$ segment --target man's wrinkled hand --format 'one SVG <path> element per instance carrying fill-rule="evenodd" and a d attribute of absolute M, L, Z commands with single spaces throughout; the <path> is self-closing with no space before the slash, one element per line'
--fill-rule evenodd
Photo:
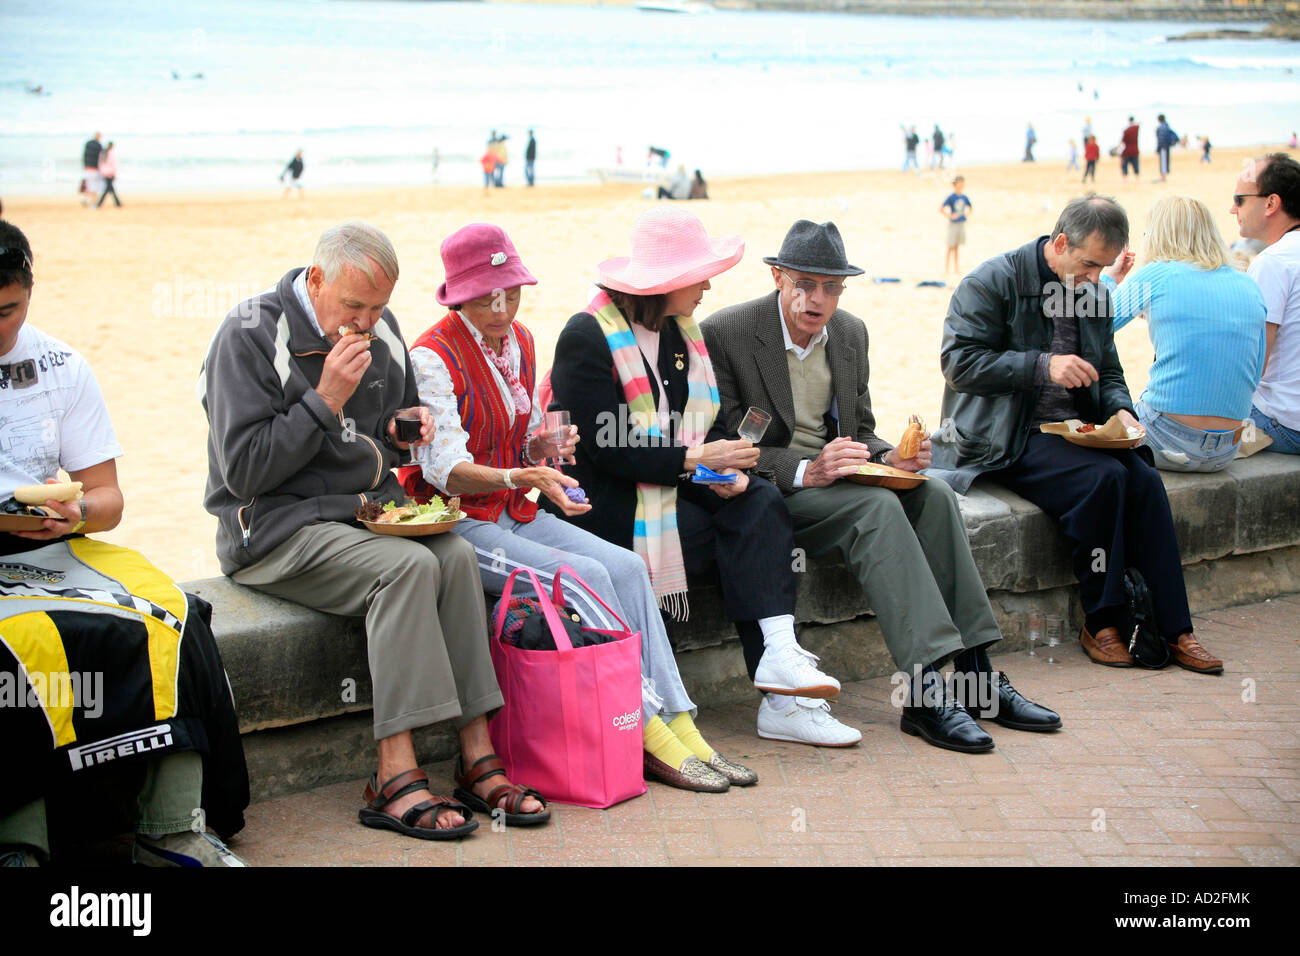
<path fill-rule="evenodd" d="M 870 449 L 865 445 L 847 437 L 841 436 L 828 443 L 817 457 L 805 468 L 802 483 L 804 487 L 824 487 L 843 477 L 855 473 L 859 466 L 870 463 Z"/>
<path fill-rule="evenodd" d="M 371 362 L 368 342 L 363 335 L 349 335 L 341 337 L 334 345 L 326 357 L 316 391 L 334 413 L 338 414 L 355 391 Z"/>
<path fill-rule="evenodd" d="M 897 449 L 891 449 L 883 458 L 884 464 L 909 472 L 920 472 L 931 466 L 932 460 L 932 443 L 927 436 L 922 442 L 915 457 L 907 459 L 901 458 L 898 454 Z"/>

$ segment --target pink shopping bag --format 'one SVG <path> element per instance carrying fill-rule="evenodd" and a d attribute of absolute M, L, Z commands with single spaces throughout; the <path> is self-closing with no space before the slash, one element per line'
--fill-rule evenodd
<path fill-rule="evenodd" d="M 602 809 L 646 792 L 643 771 L 642 706 L 640 656 L 641 635 L 632 631 L 568 565 L 555 572 L 553 598 L 548 598 L 532 569 L 518 568 L 508 577 L 496 614 L 490 652 L 505 704 L 488 724 L 494 749 L 504 762 L 511 779 L 534 787 L 549 800 Z M 525 650 L 502 640 L 506 611 L 516 576 L 523 572 L 531 579 L 557 650 Z M 622 630 L 601 631 L 616 638 L 609 643 L 574 648 L 554 606 L 565 606 L 560 577 L 567 575 L 606 609 Z"/>

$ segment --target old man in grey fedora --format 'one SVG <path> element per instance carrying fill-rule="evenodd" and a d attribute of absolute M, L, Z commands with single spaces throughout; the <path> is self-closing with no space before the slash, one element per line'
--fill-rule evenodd
<path fill-rule="evenodd" d="M 910 459 L 876 434 L 869 390 L 868 335 L 864 321 L 837 307 L 847 278 L 864 272 L 849 263 L 836 225 L 799 220 L 789 229 L 778 255 L 766 258 L 776 289 L 759 298 L 719 311 L 700 325 L 715 369 L 724 417 L 733 433 L 751 405 L 772 413 L 756 470 L 783 490 L 793 521 L 796 543 L 812 556 L 835 555 L 856 575 L 878 617 L 889 651 L 908 679 L 909 696 L 902 713 L 900 729 L 940 747 L 966 752 L 990 751 L 995 743 L 972 716 L 1021 730 L 1048 731 L 1061 727 L 1059 715 L 1020 696 L 1003 674 L 993 674 L 986 649 L 1001 636 L 969 548 L 964 522 L 954 493 L 945 482 L 924 480 L 915 488 L 899 491 L 844 481 L 862 465 L 876 462 L 918 474 L 931 464 L 928 437 Z M 959 678 L 953 682 L 971 709 L 946 692 L 938 669 L 952 658 Z M 767 716 L 770 724 L 800 717 L 787 713 Z"/>

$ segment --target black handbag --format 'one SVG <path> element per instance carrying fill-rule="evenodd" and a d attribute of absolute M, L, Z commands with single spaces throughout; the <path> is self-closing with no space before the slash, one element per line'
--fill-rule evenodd
<path fill-rule="evenodd" d="M 1172 659 L 1168 643 L 1159 632 L 1156 623 L 1154 604 L 1150 591 L 1138 569 L 1130 567 L 1125 571 L 1124 584 L 1130 634 L 1128 643 L 1130 655 L 1139 666 L 1152 669 L 1159 669 L 1168 665 Z"/>

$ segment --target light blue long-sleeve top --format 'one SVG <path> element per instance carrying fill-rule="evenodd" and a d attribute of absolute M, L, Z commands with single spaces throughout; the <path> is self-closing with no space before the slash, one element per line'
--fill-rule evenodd
<path fill-rule="evenodd" d="M 1120 329 L 1139 314 L 1145 313 L 1155 354 L 1142 400 L 1159 412 L 1244 419 L 1250 414 L 1252 395 L 1262 374 L 1266 347 L 1265 328 L 1266 306 L 1262 293 L 1253 279 L 1227 265 L 1211 272 L 1181 261 L 1160 261 L 1147 264 L 1130 275 L 1118 289 L 1112 279 L 1102 276 L 1111 292 L 1114 330 Z"/>

